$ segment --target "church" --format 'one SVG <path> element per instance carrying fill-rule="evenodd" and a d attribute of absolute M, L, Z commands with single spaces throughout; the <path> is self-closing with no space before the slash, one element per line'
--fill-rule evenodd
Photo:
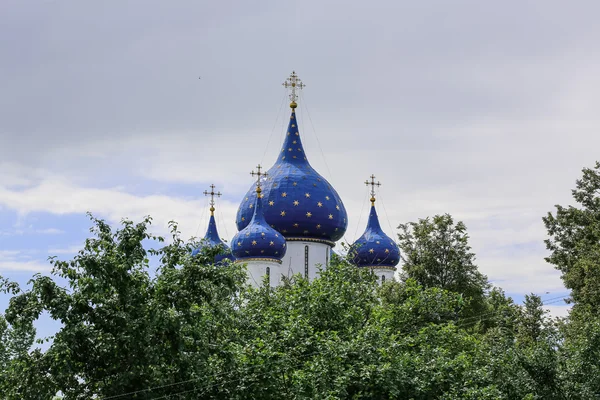
<path fill-rule="evenodd" d="M 290 91 L 290 118 L 282 148 L 274 165 L 264 173 L 260 165 L 251 173 L 256 179 L 240 203 L 236 218 L 238 232 L 231 241 L 231 247 L 227 246 L 219 236 L 214 216 L 215 207 L 215 187 L 211 184 L 211 192 L 204 193 L 211 196 L 210 207 L 211 214 L 206 234 L 200 245 L 192 254 L 197 254 L 206 246 L 218 246 L 222 249 L 213 262 L 225 266 L 231 262 L 242 263 L 247 266 L 249 284 L 260 286 L 266 278 L 271 286 L 278 286 L 284 277 L 300 274 L 311 281 L 318 276 L 319 268 L 327 268 L 335 243 L 343 237 L 348 225 L 347 214 L 342 200 L 332 185 L 311 166 L 303 147 L 296 114 L 298 91 L 305 87 L 294 71 L 283 85 Z M 375 187 L 380 185 L 372 174 L 369 181 L 364 182 L 371 187 L 371 204 L 367 225 L 363 235 L 349 247 L 349 260 L 359 268 L 370 268 L 381 282 L 393 279 L 400 256 L 398 245 L 381 230 L 375 204 Z"/>

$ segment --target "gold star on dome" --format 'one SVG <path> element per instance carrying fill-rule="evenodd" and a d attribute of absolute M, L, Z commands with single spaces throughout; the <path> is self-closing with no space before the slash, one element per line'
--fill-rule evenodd
<path fill-rule="evenodd" d="M 287 197 L 287 193 L 285 192 L 284 192 L 280 195 L 283 197 Z"/>
<path fill-rule="evenodd" d="M 297 228 L 298 226 L 299 228 L 299 224 L 298 223 L 294 223 L 293 226 Z"/>
<path fill-rule="evenodd" d="M 328 217 L 329 219 L 333 219 L 333 215 L 331 214 L 329 214 Z"/>
<path fill-rule="evenodd" d="M 376 241 L 376 244 L 380 244 L 380 241 Z"/>
<path fill-rule="evenodd" d="M 294 139 L 293 144 L 297 144 L 297 141 L 295 140 Z"/>
<path fill-rule="evenodd" d="M 241 246 L 242 244 L 239 240 L 237 243 L 238 246 Z"/>
<path fill-rule="evenodd" d="M 254 246 L 258 243 L 256 242 L 258 241 L 254 240 L 250 243 Z"/>
<path fill-rule="evenodd" d="M 308 230 L 304 230 L 303 232 L 304 234 L 308 234 L 310 232 Z"/>
<path fill-rule="evenodd" d="M 325 200 L 330 200 L 330 197 L 328 196 L 324 197 L 327 199 Z"/>
<path fill-rule="evenodd" d="M 247 201 L 250 199 L 247 197 L 244 199 Z"/>
<path fill-rule="evenodd" d="M 245 217 L 243 217 L 242 216 L 241 221 L 245 221 Z"/>
<path fill-rule="evenodd" d="M 287 244 L 283 243 L 282 247 L 286 247 L 286 245 Z"/>
<path fill-rule="evenodd" d="M 336 205 L 336 209 L 339 210 L 340 210 L 340 209 L 339 205 Z"/>
<path fill-rule="evenodd" d="M 369 248 L 369 253 L 374 253 L 374 249 L 372 247 L 370 250 Z"/>
<path fill-rule="evenodd" d="M 261 236 L 264 237 L 265 235 L 264 231 L 263 233 L 262 231 Z"/>
<path fill-rule="evenodd" d="M 286 212 L 285 211 L 281 211 L 280 215 L 282 216 L 282 217 L 286 215 Z"/>
<path fill-rule="evenodd" d="M 288 151 L 291 152 L 292 150 L 292 148 L 288 148 Z"/>
<path fill-rule="evenodd" d="M 293 186 L 297 186 L 297 182 L 293 182 Z"/>
<path fill-rule="evenodd" d="M 316 229 L 320 229 L 321 227 L 321 225 L 319 224 L 317 224 Z"/>
<path fill-rule="evenodd" d="M 322 207 L 323 203 L 322 205 L 322 202 L 319 202 L 317 203 L 318 207 Z"/>
<path fill-rule="evenodd" d="M 385 249 L 385 253 L 389 253 L 390 252 L 389 249 Z"/>
<path fill-rule="evenodd" d="M 312 213 L 311 212 L 307 212 L 306 215 L 309 219 L 312 215 Z"/>
<path fill-rule="evenodd" d="M 253 204 L 251 204 L 250 203 L 249 208 L 253 208 Z"/>
<path fill-rule="evenodd" d="M 301 148 L 296 149 L 300 152 L 302 151 Z"/>
<path fill-rule="evenodd" d="M 270 241 L 270 244 L 268 245 L 273 246 L 274 245 L 274 241 Z"/>
<path fill-rule="evenodd" d="M 261 254 L 264 253 L 264 250 L 261 250 Z"/>
<path fill-rule="evenodd" d="M 270 200 L 272 201 L 269 201 L 268 205 L 269 203 L 269 206 L 273 206 L 274 205 L 274 201 Z"/>
<path fill-rule="evenodd" d="M 274 234 L 276 235 L 274 236 L 278 238 L 280 236 L 278 234 Z"/>
<path fill-rule="evenodd" d="M 250 236 L 250 234 L 248 231 L 245 235 L 246 237 Z"/>
<path fill-rule="evenodd" d="M 298 206 L 299 205 L 299 201 L 298 200 L 294 200 L 293 204 L 294 206 Z"/>
<path fill-rule="evenodd" d="M 308 198 L 310 198 L 310 193 L 305 193 L 305 197 Z"/>
<path fill-rule="evenodd" d="M 296 127 L 296 125 L 294 124 L 292 124 L 292 127 Z"/>

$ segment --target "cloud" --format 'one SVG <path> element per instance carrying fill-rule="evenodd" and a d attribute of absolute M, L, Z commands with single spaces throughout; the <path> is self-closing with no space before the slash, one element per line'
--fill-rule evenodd
<path fill-rule="evenodd" d="M 16 271 L 41 272 L 50 271 L 51 269 L 50 264 L 30 259 L 26 252 L 19 250 L 0 250 L 0 271 Z"/>
<path fill-rule="evenodd" d="M 125 216 L 136 220 L 149 213 L 155 218 L 155 230 L 165 234 L 167 220 L 177 220 L 185 237 L 203 233 L 207 221 L 206 202 L 199 193 L 214 182 L 226 196 L 218 202 L 217 213 L 220 235 L 230 239 L 235 232 L 234 218 L 237 206 L 250 183 L 249 170 L 259 162 L 269 166 L 277 155 L 287 120 L 287 100 L 279 84 L 293 68 L 308 85 L 299 103 L 300 128 L 308 158 L 339 192 L 348 210 L 350 224 L 344 240 L 353 241 L 364 229 L 368 204 L 362 182 L 373 172 L 383 184 L 376 203 L 384 230 L 393 238 L 397 224 L 447 212 L 466 223 L 481 270 L 510 289 L 547 291 L 562 285 L 557 272 L 543 261 L 545 230 L 540 218 L 556 204 L 571 203 L 570 190 L 583 167 L 594 164 L 600 144 L 600 120 L 594 106 L 600 102 L 597 43 L 600 28 L 595 19 L 600 6 L 591 2 L 566 9 L 560 1 L 548 1 L 542 7 L 509 1 L 486 4 L 467 1 L 423 3 L 380 2 L 367 9 L 351 1 L 342 9 L 334 2 L 309 0 L 301 4 L 267 1 L 258 6 L 239 6 L 233 15 L 228 5 L 167 7 L 156 1 L 145 1 L 143 7 L 123 8 L 118 15 L 103 5 L 77 3 L 40 6 L 44 12 L 32 13 L 29 7 L 15 1 L 4 9 L 8 23 L 0 26 L 0 36 L 16 39 L 0 43 L 5 62 L 0 67 L 0 136 L 5 144 L 0 150 L 0 207 L 26 215 L 39 212 L 57 215 L 81 214 L 89 210 L 115 223 Z"/>
<path fill-rule="evenodd" d="M 72 255 L 76 254 L 81 250 L 83 249 L 83 245 L 74 245 L 64 248 L 51 248 L 47 251 L 50 256 L 57 255 L 61 255 L 65 254 L 68 255 Z"/>
<path fill-rule="evenodd" d="M 43 234 L 52 235 L 63 234 L 66 232 L 65 231 L 60 229 L 54 228 L 46 228 L 44 229 L 36 229 L 34 232 L 38 234 Z"/>
<path fill-rule="evenodd" d="M 572 306 L 568 305 L 548 305 L 543 307 L 545 309 L 549 311 L 551 316 L 554 317 L 567 317 Z"/>

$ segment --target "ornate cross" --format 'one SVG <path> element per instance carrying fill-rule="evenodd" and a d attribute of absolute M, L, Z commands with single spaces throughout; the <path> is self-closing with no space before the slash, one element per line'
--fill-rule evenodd
<path fill-rule="evenodd" d="M 262 167 L 261 166 L 260 164 L 256 167 L 257 171 L 257 172 L 252 171 L 250 174 L 257 177 L 257 193 L 259 193 L 260 195 L 261 190 L 260 185 L 260 181 L 262 177 L 266 177 L 268 175 L 267 172 L 261 172 Z"/>
<path fill-rule="evenodd" d="M 296 90 L 302 90 L 306 85 L 302 83 L 302 82 L 298 77 L 294 70 L 288 79 L 282 84 L 287 90 L 287 88 L 291 89 L 291 93 L 290 93 L 289 97 L 291 101 L 290 108 L 296 108 L 296 101 L 298 97 Z"/>
<path fill-rule="evenodd" d="M 375 176 L 371 174 L 370 179 L 372 180 L 368 181 L 370 180 L 365 181 L 365 183 L 367 186 L 371 186 L 371 192 L 370 190 L 371 198 L 371 202 L 374 203 L 375 199 L 375 189 L 376 185 L 377 187 L 381 186 L 381 183 L 379 182 L 375 182 Z"/>
<path fill-rule="evenodd" d="M 215 187 L 214 183 L 210 185 L 211 191 L 209 192 L 205 190 L 204 192 L 203 192 L 205 196 L 209 196 L 210 194 L 211 198 L 210 203 L 209 203 L 211 207 L 210 206 L 211 215 L 213 215 L 215 209 L 214 207 L 215 203 L 214 198 L 215 196 L 220 197 L 222 194 L 220 192 L 216 192 L 214 191 Z"/>

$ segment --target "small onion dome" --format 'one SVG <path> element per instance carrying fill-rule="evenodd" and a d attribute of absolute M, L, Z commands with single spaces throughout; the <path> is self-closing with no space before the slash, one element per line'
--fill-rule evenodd
<path fill-rule="evenodd" d="M 272 227 L 283 234 L 287 240 L 308 240 L 324 242 L 332 246 L 334 242 L 342 238 L 347 228 L 347 213 L 340 197 L 334 188 L 318 173 L 310 165 L 305 155 L 298 129 L 298 124 L 293 107 L 286 138 L 276 162 L 267 173 L 267 177 L 261 180 L 265 220 Z M 247 226 L 251 218 L 256 198 L 256 182 L 249 190 L 240 205 L 237 214 L 236 221 L 239 231 Z"/>
<path fill-rule="evenodd" d="M 350 256 L 353 264 L 359 267 L 385 268 L 394 269 L 399 262 L 400 254 L 398 246 L 382 230 L 378 218 L 374 204 L 374 199 L 372 199 L 372 204 L 366 230 L 363 234 L 350 248 Z"/>
<path fill-rule="evenodd" d="M 238 261 L 257 260 L 269 260 L 281 262 L 286 252 L 286 241 L 282 234 L 269 226 L 265 220 L 261 198 L 256 197 L 254 206 L 252 210 L 253 214 L 248 224 L 236 234 L 232 241 L 232 250 L 234 255 Z M 257 190 L 260 197 L 260 188 L 259 186 Z"/>
<path fill-rule="evenodd" d="M 231 252 L 231 250 L 219 237 L 215 221 L 214 215 L 211 215 L 209 222 L 207 231 L 204 237 L 200 242 L 200 246 L 192 251 L 192 256 L 194 256 L 201 252 L 205 248 L 212 248 L 216 247 L 221 246 L 221 252 L 215 256 L 214 260 L 215 264 L 221 264 L 226 261 L 234 261 L 234 258 Z"/>

